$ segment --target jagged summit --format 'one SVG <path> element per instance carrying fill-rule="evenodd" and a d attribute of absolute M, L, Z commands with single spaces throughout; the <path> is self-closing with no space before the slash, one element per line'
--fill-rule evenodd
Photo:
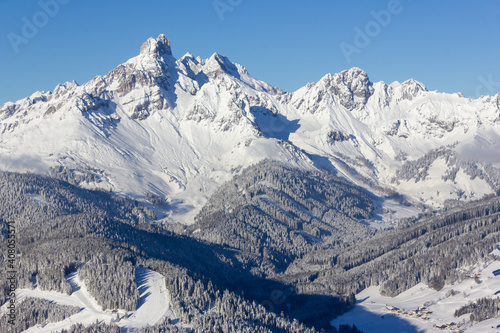
<path fill-rule="evenodd" d="M 452 147 L 454 155 L 463 152 L 466 156 L 498 155 L 496 139 L 500 134 L 499 97 L 465 99 L 456 94 L 429 92 L 423 84 L 412 79 L 399 83 L 371 82 L 366 72 L 356 67 L 334 74 L 330 74 L 293 92 L 286 93 L 252 77 L 244 67 L 217 53 L 205 60 L 188 54 L 177 60 L 172 54 L 170 42 L 163 34 L 155 38 L 149 38 L 142 46 L 139 54 L 109 72 L 80 85 L 70 81 L 59 85 L 51 92 L 38 92 L 14 103 L 9 102 L 0 107 L 0 170 L 46 172 L 51 168 L 74 176 L 82 186 L 103 188 L 138 197 L 150 192 L 170 198 L 178 219 L 187 223 L 211 192 L 241 168 L 268 157 L 302 167 L 335 169 L 351 178 L 352 169 L 369 183 L 399 191 L 410 196 L 414 195 L 414 179 L 418 179 L 422 190 L 416 199 L 422 198 L 429 204 L 441 203 L 465 191 L 473 198 L 479 197 L 496 188 L 494 168 L 487 165 L 473 167 L 446 151 L 446 160 L 426 158 L 430 174 L 428 183 L 419 180 L 426 178 L 406 165 L 441 147 Z M 482 174 L 471 180 L 470 170 L 481 170 Z M 402 180 L 399 185 L 391 181 L 396 173 Z"/>
<path fill-rule="evenodd" d="M 428 91 L 427 87 L 421 82 L 417 81 L 412 78 L 409 79 L 402 83 L 403 85 L 415 87 L 419 90 L 422 91 Z"/>
<path fill-rule="evenodd" d="M 217 53 L 215 53 L 207 60 L 206 65 L 210 72 L 219 72 L 221 71 L 225 73 L 239 78 L 239 74 L 238 69 L 235 64 L 230 61 L 226 56 L 221 55 Z"/>
<path fill-rule="evenodd" d="M 357 108 L 365 104 L 370 96 L 373 94 L 373 89 L 372 84 L 366 72 L 356 67 L 354 67 L 348 70 L 345 70 L 333 76 L 334 89 L 333 89 L 334 93 L 340 97 L 342 105 L 349 109 Z"/>
<path fill-rule="evenodd" d="M 149 54 L 161 56 L 168 55 L 172 55 L 171 49 L 170 42 L 164 34 L 160 34 L 156 40 L 151 37 L 141 46 L 140 53 L 142 55 Z"/>
<path fill-rule="evenodd" d="M 352 68 L 345 70 L 344 70 L 337 74 L 345 79 L 350 81 L 354 79 L 359 77 L 363 81 L 369 83 L 371 83 L 366 72 L 360 68 L 356 67 L 352 67 Z"/>
<path fill-rule="evenodd" d="M 306 87 L 302 88 L 308 90 L 304 93 L 307 95 L 315 96 L 316 102 L 314 106 L 307 107 L 308 111 L 312 113 L 322 107 L 317 103 L 330 100 L 344 107 L 350 111 L 363 108 L 374 91 L 373 84 L 369 79 L 366 72 L 356 67 L 334 74 L 327 74 L 320 79 L 317 83 L 308 84 Z M 299 106 L 308 105 L 301 102 L 297 102 Z M 330 98 L 328 98 L 326 92 L 328 92 Z M 295 95 L 301 96 L 301 93 Z"/>
<path fill-rule="evenodd" d="M 396 81 L 392 82 L 389 86 L 394 89 L 411 89 L 416 91 L 420 91 L 427 92 L 428 90 L 426 86 L 421 82 L 417 81 L 412 78 L 411 78 L 407 80 L 401 83 L 402 82 Z"/>

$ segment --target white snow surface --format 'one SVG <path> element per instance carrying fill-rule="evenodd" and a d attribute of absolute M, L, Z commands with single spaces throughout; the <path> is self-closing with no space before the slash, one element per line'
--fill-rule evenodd
<path fill-rule="evenodd" d="M 356 295 L 357 303 L 354 309 L 332 320 L 331 324 L 337 328 L 341 324 L 354 324 L 362 331 L 367 333 L 376 332 L 396 333 L 431 332 L 439 331 L 448 332 L 456 332 L 460 329 L 464 332 L 498 332 L 497 327 L 500 323 L 500 319 L 496 318 L 472 324 L 469 319 L 470 314 L 466 314 L 459 317 L 454 317 L 454 312 L 462 306 L 484 297 L 496 298 L 495 292 L 500 291 L 500 276 L 494 276 L 492 272 L 500 268 L 500 251 L 496 250 L 493 252 L 499 260 L 481 263 L 467 269 L 471 277 L 451 285 L 447 285 L 440 291 L 433 290 L 421 283 L 395 297 L 388 297 L 380 295 L 378 287 L 373 286 L 366 289 Z M 420 317 L 408 315 L 414 310 L 420 308 L 424 312 L 431 312 Z M 390 311 L 388 307 L 397 308 L 401 313 Z M 442 329 L 436 327 L 446 325 L 448 326 Z M 475 278 L 476 274 L 480 283 L 478 284 Z M 456 291 L 453 296 L 451 290 Z M 449 325 L 453 323 L 458 326 Z"/>
<path fill-rule="evenodd" d="M 500 132 L 500 96 L 467 99 L 458 94 L 448 94 L 428 91 L 422 83 L 411 80 L 401 83 L 370 82 L 366 73 L 357 68 L 324 77 L 294 92 L 286 93 L 252 77 L 245 68 L 216 53 L 206 60 L 187 54 L 180 59 L 172 57 L 169 42 L 163 34 L 156 39 L 150 38 L 142 47 L 139 55 L 120 65 L 104 76 L 98 76 L 83 85 L 71 82 L 59 85 L 51 92 L 38 92 L 14 103 L 10 102 L 0 106 L 0 170 L 47 173 L 49 167 L 63 166 L 81 173 L 91 169 L 99 171 L 99 182 L 81 183 L 85 187 L 99 187 L 142 200 L 148 191 L 166 198 L 169 204 L 168 220 L 189 224 L 213 191 L 240 170 L 265 158 L 270 158 L 304 168 L 327 168 L 381 195 L 380 187 L 399 191 L 415 202 L 423 201 L 430 206 L 440 206 L 454 191 L 464 190 L 468 198 L 476 198 L 493 190 L 486 182 L 463 175 L 453 184 L 440 178 L 451 167 L 436 161 L 428 180 L 415 185 L 412 180 L 398 184 L 391 182 L 395 172 L 403 163 L 397 156 L 405 155 L 408 160 L 415 160 L 431 150 L 449 145 L 464 158 L 498 164 Z M 342 133 L 344 139 L 335 141 L 328 139 L 332 131 Z"/>
<path fill-rule="evenodd" d="M 63 321 L 44 325 L 36 325 L 23 332 L 54 332 L 67 329 L 78 322 L 87 326 L 96 322 L 95 321 L 109 323 L 116 318 L 118 313 L 120 321 L 115 324 L 122 328 L 122 332 L 128 332 L 161 322 L 166 317 L 171 318 L 173 323 L 180 324 L 172 309 L 171 304 L 169 291 L 165 288 L 164 277 L 160 274 L 149 269 L 141 267 L 136 267 L 136 281 L 140 295 L 138 309 L 132 312 L 128 312 L 129 318 L 124 318 L 126 311 L 122 309 L 109 309 L 103 310 L 102 308 L 88 291 L 84 282 L 80 280 L 76 272 L 71 273 L 66 277 L 72 288 L 73 292 L 71 296 L 58 292 L 41 290 L 38 288 L 32 289 L 20 289 L 16 290 L 18 302 L 22 302 L 27 297 L 32 297 L 44 299 L 52 301 L 56 304 L 74 306 L 81 308 L 80 312 L 67 318 Z M 2 311 L 6 311 L 3 306 Z"/>

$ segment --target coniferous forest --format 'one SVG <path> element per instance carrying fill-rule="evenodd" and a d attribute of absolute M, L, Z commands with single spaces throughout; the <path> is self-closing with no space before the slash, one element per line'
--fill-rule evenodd
<path fill-rule="evenodd" d="M 500 198 L 494 196 L 404 220 L 395 228 L 376 231 L 361 221 L 375 214 L 375 196 L 326 171 L 308 171 L 271 161 L 263 161 L 242 171 L 216 191 L 197 215 L 194 224 L 185 228 L 157 222 L 153 205 L 115 196 L 110 192 L 82 189 L 64 180 L 26 173 L 0 173 L 0 219 L 2 248 L 6 248 L 7 221 L 16 221 L 19 288 L 51 290 L 67 294 L 73 293 L 67 275 L 76 272 L 102 309 L 122 309 L 133 311 L 138 307 L 139 299 L 135 267 L 145 267 L 165 276 L 165 287 L 171 293 L 173 310 L 182 326 L 168 318 L 154 326 L 143 328 L 143 332 L 339 332 L 360 332 L 354 326 L 331 327 L 330 320 L 355 307 L 355 294 L 370 286 L 379 286 L 384 295 L 395 296 L 419 283 L 424 283 L 437 290 L 464 277 L 459 268 L 485 260 L 500 240 Z M 1 332 L 19 332 L 37 324 L 61 321 L 81 310 L 77 308 L 58 305 L 39 299 L 25 298 L 17 307 L 23 318 L 16 327 L 6 326 L 5 313 L 1 316 Z M 456 316 L 470 315 L 471 320 L 478 321 L 498 316 L 498 299 L 483 299 L 457 310 Z M 112 323 L 96 323 L 85 327 L 78 323 L 66 332 L 120 332 Z M 6 276 L 8 257 L 3 250 L 0 254 L 2 276 Z M 0 303 L 8 302 L 8 289 L 5 285 L 0 291 Z"/>

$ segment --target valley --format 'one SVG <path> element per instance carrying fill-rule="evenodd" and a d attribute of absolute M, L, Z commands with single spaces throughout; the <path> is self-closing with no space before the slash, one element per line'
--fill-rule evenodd
<path fill-rule="evenodd" d="M 357 67 L 324 76 L 291 93 L 252 77 L 246 68 L 217 53 L 206 59 L 187 54 L 177 60 L 165 35 L 147 39 L 136 56 L 82 85 L 73 81 L 58 85 L 53 91 L 35 93 L 23 99 L 0 106 L 0 244 L 7 249 L 9 221 L 17 225 L 15 250 L 17 325 L 6 326 L 7 305 L 13 297 L 7 288 L 0 288 L 1 332 L 333 332 L 428 332 L 435 331 L 496 332 L 499 280 L 492 272 L 500 268 L 500 219 L 500 162 L 497 158 L 500 133 L 500 95 L 473 98 L 427 90 L 425 85 L 412 79 L 399 83 L 371 82 L 367 73 Z M 9 252 L 1 251 L 0 274 L 7 275 Z"/>

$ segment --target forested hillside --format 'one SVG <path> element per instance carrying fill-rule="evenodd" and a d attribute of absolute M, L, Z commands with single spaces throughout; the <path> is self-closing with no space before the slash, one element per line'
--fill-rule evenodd
<path fill-rule="evenodd" d="M 246 169 L 232 180 L 223 185 L 210 199 L 195 219 L 196 223 L 190 227 L 194 236 L 213 243 L 222 244 L 262 258 L 261 270 L 268 275 L 284 271 L 290 262 L 317 248 L 330 248 L 350 246 L 363 239 L 369 238 L 374 234 L 374 230 L 359 222 L 359 219 L 369 218 L 373 211 L 373 198 L 363 190 L 352 185 L 328 172 L 305 171 L 272 161 L 264 161 Z"/>
<path fill-rule="evenodd" d="M 493 197 L 402 221 L 397 228 L 376 232 L 360 221 L 373 215 L 375 196 L 325 171 L 306 171 L 271 161 L 264 161 L 244 170 L 220 188 L 199 213 L 193 226 L 185 229 L 154 221 L 154 215 L 140 203 L 100 191 L 84 190 L 68 183 L 39 175 L 0 173 L 1 223 L 5 232 L 7 220 L 17 222 L 18 278 L 20 287 L 72 293 L 65 276 L 76 270 L 103 309 L 119 308 L 133 311 L 139 304 L 134 268 L 141 265 L 165 276 L 165 287 L 171 292 L 173 309 L 180 322 L 196 331 L 303 332 L 323 330 L 335 332 L 328 321 L 355 306 L 355 293 L 377 284 L 385 295 L 397 295 L 421 281 L 436 289 L 465 277 L 461 268 L 485 259 L 500 240 L 500 198 Z M 59 313 L 70 315 L 76 310 L 46 307 L 48 312 L 36 314 L 30 322 L 61 319 Z M 181 327 L 167 319 L 153 327 L 144 328 L 145 332 L 183 331 Z M 1 252 L 2 274 L 6 271 L 6 252 Z M 113 331 L 111 327 L 93 325 L 90 330 Z M 6 287 L 1 290 L 2 303 L 7 300 Z M 82 326 L 75 326 L 68 331 L 83 331 Z M 494 310 L 480 310 L 492 317 Z M 481 307 L 488 306 L 489 302 L 482 302 Z"/>
<path fill-rule="evenodd" d="M 295 294 L 293 287 L 260 276 L 249 271 L 245 264 L 252 258 L 231 248 L 211 244 L 181 235 L 176 235 L 160 224 L 139 222 L 134 212 L 142 213 L 145 209 L 141 204 L 127 199 L 118 199 L 105 192 L 82 190 L 72 185 L 38 175 L 22 174 L 4 174 L 2 179 L 7 179 L 1 189 L 1 198 L 9 205 L 15 205 L 17 212 L 22 212 L 31 223 L 19 223 L 17 243 L 18 255 L 18 278 L 20 287 L 32 288 L 36 285 L 42 289 L 70 293 L 71 289 L 65 278 L 67 274 L 76 270 L 90 288 L 92 294 L 103 308 L 113 309 L 118 307 L 131 310 L 137 305 L 137 288 L 134 281 L 132 265 L 144 265 L 164 275 L 167 289 L 172 293 L 175 312 L 183 322 L 201 331 L 219 328 L 222 332 L 234 329 L 250 328 L 265 332 L 297 332 L 314 331 L 314 322 L 309 319 L 308 328 L 294 317 L 301 313 L 300 309 L 305 297 Z M 331 296 L 326 301 L 332 306 L 324 323 L 319 325 L 326 325 L 331 313 L 341 313 L 349 308 L 349 300 Z M 53 194 L 44 196 L 44 202 L 32 205 L 33 197 L 24 193 L 42 193 L 46 186 Z M 277 290 L 287 297 L 287 303 L 275 300 L 271 294 Z M 1 216 L 3 226 L 16 215 L 9 210 Z M 6 253 L 1 253 L 2 271 L 6 270 Z M 288 301 L 297 307 L 295 312 L 288 311 Z M 157 327 L 169 327 L 175 330 L 170 322 L 164 322 Z M 47 214 L 36 205 L 52 207 Z M 6 299 L 7 288 L 2 288 L 2 304 Z M 304 321 L 311 315 L 305 313 Z M 31 211 L 22 207 L 34 207 Z"/>
<path fill-rule="evenodd" d="M 379 233 L 372 238 L 359 243 L 348 251 L 338 252 L 325 259 L 324 269 L 320 270 L 312 283 L 302 284 L 304 290 L 336 290 L 343 293 L 359 291 L 371 285 L 380 285 L 382 294 L 394 296 L 421 282 L 425 283 L 439 291 L 445 283 L 452 283 L 465 275 L 458 270 L 462 267 L 467 267 L 485 259 L 500 240 L 500 200 L 496 197 L 480 201 L 428 216 L 423 216 L 397 228 Z M 326 256 L 329 254 L 324 252 L 318 255 Z"/>

